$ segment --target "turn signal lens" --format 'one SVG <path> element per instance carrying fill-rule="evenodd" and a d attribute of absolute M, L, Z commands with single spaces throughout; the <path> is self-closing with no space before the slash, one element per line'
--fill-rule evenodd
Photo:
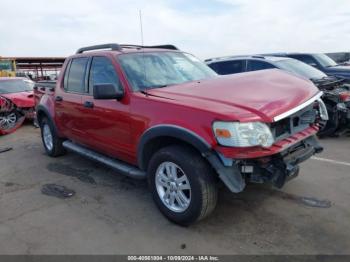
<path fill-rule="evenodd" d="M 216 137 L 226 138 L 230 138 L 231 136 L 231 134 L 229 130 L 225 129 L 216 129 L 215 131 Z"/>

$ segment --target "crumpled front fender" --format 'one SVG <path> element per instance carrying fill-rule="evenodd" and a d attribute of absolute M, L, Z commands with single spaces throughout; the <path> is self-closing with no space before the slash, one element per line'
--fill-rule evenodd
<path fill-rule="evenodd" d="M 3 114 L 5 114 L 11 112 L 16 112 L 17 110 L 17 108 L 15 104 L 9 99 L 3 96 L 0 96 L 0 115 Z M 20 117 L 18 117 L 16 122 L 14 126 L 10 128 L 4 129 L 3 130 L 0 126 L 0 135 L 5 135 L 13 132 L 19 128 L 23 123 L 25 119 L 25 117 L 24 115 L 20 116 L 20 114 L 17 115 Z"/>

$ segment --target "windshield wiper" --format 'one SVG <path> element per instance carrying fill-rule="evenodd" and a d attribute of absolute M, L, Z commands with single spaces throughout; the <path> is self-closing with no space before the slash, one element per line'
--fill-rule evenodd
<path fill-rule="evenodd" d="M 148 89 L 162 88 L 169 86 L 167 85 L 156 85 L 151 87 Z"/>
<path fill-rule="evenodd" d="M 144 90 L 140 90 L 141 93 L 147 96 L 150 94 Z"/>

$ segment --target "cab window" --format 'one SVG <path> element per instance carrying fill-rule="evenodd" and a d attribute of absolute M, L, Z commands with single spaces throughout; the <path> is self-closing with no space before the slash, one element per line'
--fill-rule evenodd
<path fill-rule="evenodd" d="M 92 93 L 94 84 L 95 85 L 102 84 L 111 84 L 115 86 L 116 90 L 122 90 L 121 85 L 117 74 L 113 65 L 109 59 L 105 57 L 94 57 L 92 61 L 91 66 L 89 77 L 89 92 Z"/>
<path fill-rule="evenodd" d="M 71 61 L 69 69 L 64 77 L 68 79 L 65 79 L 65 85 L 64 87 L 67 92 L 80 93 L 84 93 L 86 92 L 85 81 L 85 74 L 88 61 L 88 58 L 83 57 L 85 58 L 75 58 Z"/>

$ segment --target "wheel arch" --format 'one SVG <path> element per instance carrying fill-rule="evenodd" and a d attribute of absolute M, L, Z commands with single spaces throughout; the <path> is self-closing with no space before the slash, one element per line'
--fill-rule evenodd
<path fill-rule="evenodd" d="M 42 105 L 38 105 L 36 109 L 36 115 L 37 121 L 40 127 L 41 127 L 41 123 L 42 121 L 45 117 L 51 122 L 55 132 L 60 136 L 57 129 L 55 122 L 52 115 L 46 107 Z"/>
<path fill-rule="evenodd" d="M 153 154 L 160 149 L 166 146 L 173 144 L 180 144 L 191 147 L 197 151 L 204 156 L 209 152 L 210 152 L 212 148 L 210 144 L 198 135 L 192 131 L 182 127 L 174 125 L 157 125 L 146 130 L 143 134 L 140 140 L 138 147 L 137 159 L 140 170 L 147 170 L 148 164 Z"/>
<path fill-rule="evenodd" d="M 45 117 L 49 118 L 50 122 L 51 121 L 53 120 L 51 115 L 47 109 L 42 105 L 38 105 L 36 111 L 36 115 L 38 123 L 40 124 L 43 118 Z"/>

